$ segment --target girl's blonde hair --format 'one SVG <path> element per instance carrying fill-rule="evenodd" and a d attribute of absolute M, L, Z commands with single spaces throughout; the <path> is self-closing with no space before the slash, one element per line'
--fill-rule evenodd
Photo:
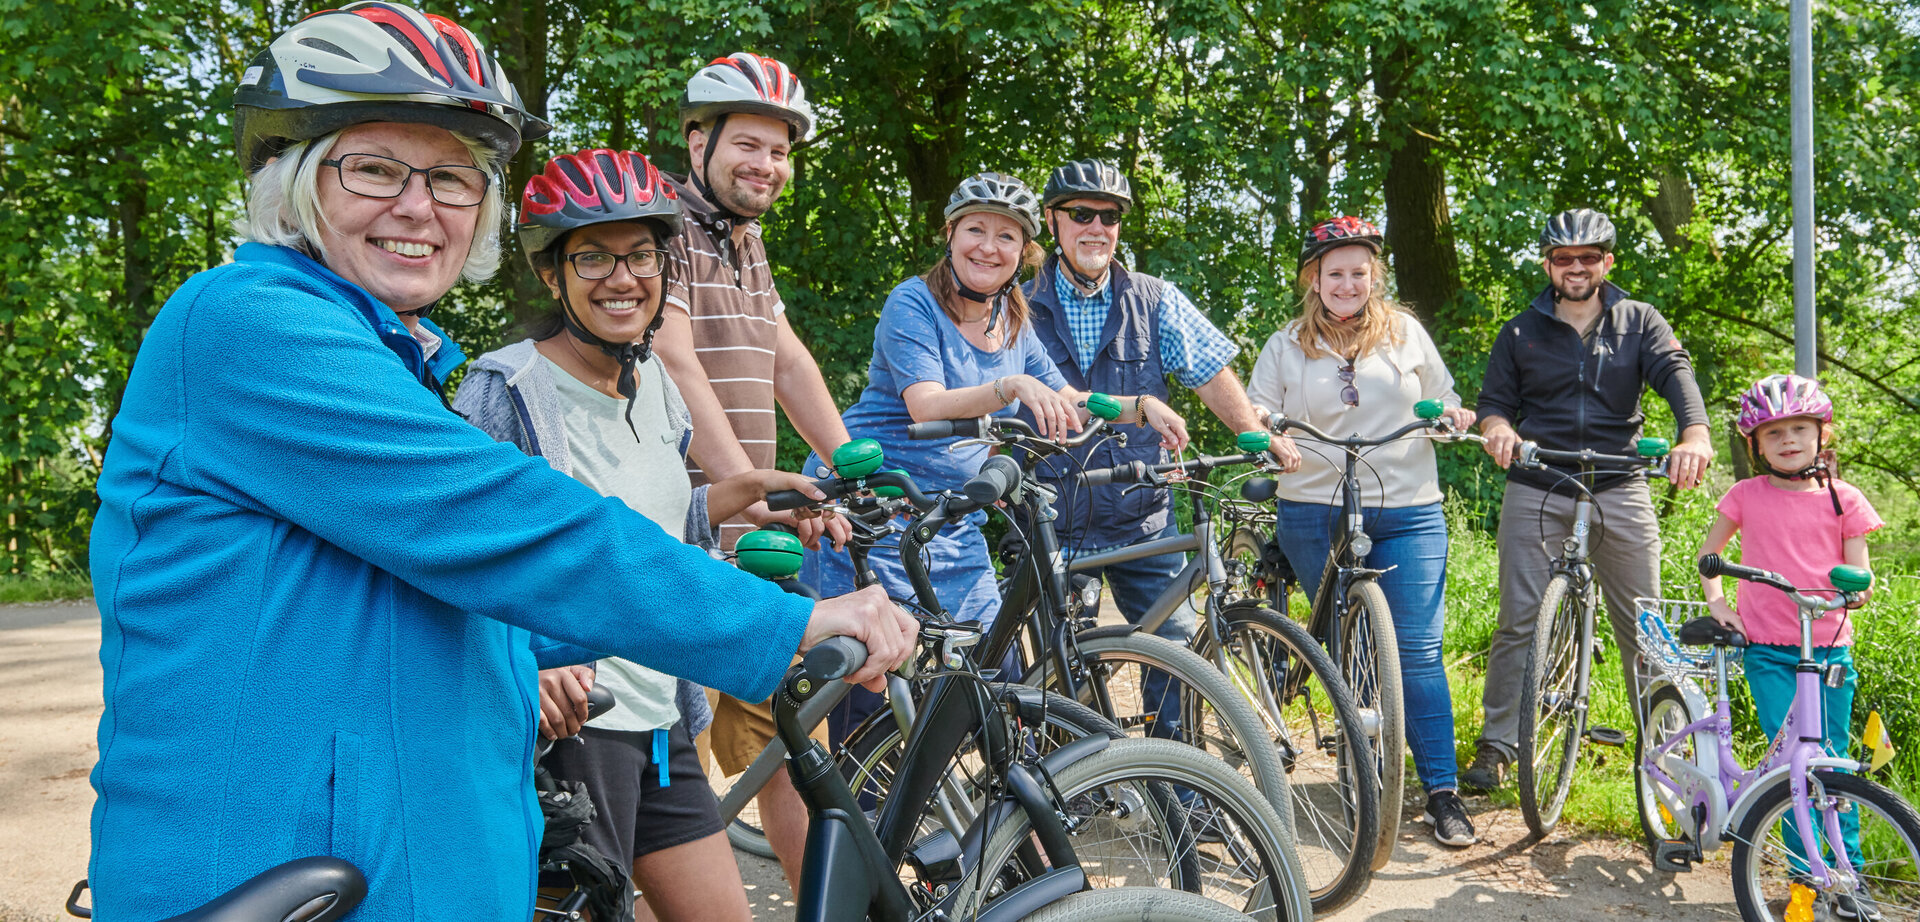
<path fill-rule="evenodd" d="M 1346 351 L 1340 358 L 1369 354 L 1384 344 L 1401 345 L 1404 335 L 1395 315 L 1410 312 L 1406 306 L 1389 298 L 1386 289 L 1387 269 L 1384 259 L 1377 253 L 1372 254 L 1369 261 L 1371 290 L 1368 301 L 1354 318 L 1344 321 L 1335 318 L 1328 310 L 1314 287 L 1325 253 L 1300 267 L 1297 283 L 1301 296 L 1301 313 L 1294 335 L 1307 359 L 1319 359 L 1329 353 L 1322 346 L 1323 342 Z"/>
<path fill-rule="evenodd" d="M 250 177 L 246 213 L 234 222 L 234 231 L 245 241 L 293 248 L 326 263 L 321 241 L 329 223 L 319 209 L 318 192 L 321 173 L 332 168 L 319 165 L 345 128 L 310 141 L 295 143 Z M 454 136 L 469 151 L 475 165 L 488 172 L 491 180 L 479 206 L 474 237 L 462 270 L 462 277 L 469 282 L 483 282 L 492 277 L 500 262 L 500 232 L 505 206 L 499 162 L 492 148 L 471 137 L 455 132 Z"/>
<path fill-rule="evenodd" d="M 922 277 L 943 312 L 957 325 L 964 320 L 948 304 L 960 297 L 952 267 L 952 258 L 949 251 Z M 1008 293 L 1004 320 L 1006 333 L 1001 342 L 1010 343 L 1016 340 L 1026 324 L 1029 314 L 1029 302 L 1019 284 L 1014 284 Z M 1028 237 L 1024 244 L 1014 279 L 1017 283 L 1019 270 L 1037 268 L 1045 253 L 1037 242 Z M 954 231 L 954 222 L 948 222 L 943 229 L 943 236 L 950 241 Z"/>

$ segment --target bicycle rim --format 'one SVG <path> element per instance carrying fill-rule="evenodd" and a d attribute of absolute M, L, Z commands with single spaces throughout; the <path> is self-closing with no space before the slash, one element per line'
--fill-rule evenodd
<path fill-rule="evenodd" d="M 1533 834 L 1543 837 L 1558 824 L 1587 724 L 1586 678 L 1591 664 L 1593 619 L 1565 573 L 1551 578 L 1542 599 L 1532 650 L 1522 680 L 1522 694 L 1529 696 L 1521 703 L 1518 736 L 1518 795 L 1524 818 Z"/>
<path fill-rule="evenodd" d="M 1304 627 L 1257 603 L 1241 602 L 1221 611 L 1228 678 L 1253 702 L 1282 757 L 1292 801 L 1295 845 L 1316 915 L 1338 909 L 1364 893 L 1372 875 L 1380 819 L 1377 780 L 1370 747 L 1353 696 L 1328 655 Z"/>
<path fill-rule="evenodd" d="M 1813 904 L 1826 909 L 1825 918 L 1837 918 L 1842 900 L 1870 899 L 1887 922 L 1906 922 L 1920 917 L 1920 818 L 1911 805 L 1887 788 L 1861 776 L 1828 771 L 1815 771 L 1808 792 L 1818 847 L 1831 868 L 1836 863 L 1832 845 L 1823 833 L 1830 810 L 1836 819 L 1857 819 L 1860 853 L 1850 859 L 1856 876 L 1849 881 L 1835 877 L 1826 888 L 1815 888 Z M 1736 834 L 1732 860 L 1736 902 L 1746 920 L 1785 920 L 1794 885 L 1811 886 L 1804 861 L 1794 852 L 1802 837 L 1790 820 L 1792 801 L 1789 785 L 1783 781 L 1759 793 Z"/>
<path fill-rule="evenodd" d="M 1385 596 L 1372 580 L 1359 580 L 1349 587 L 1347 618 L 1342 646 L 1342 670 L 1365 722 L 1370 726 L 1369 743 L 1373 750 L 1380 816 L 1373 867 L 1376 871 L 1389 861 L 1396 842 L 1403 807 L 1406 763 L 1403 696 L 1396 637 Z"/>

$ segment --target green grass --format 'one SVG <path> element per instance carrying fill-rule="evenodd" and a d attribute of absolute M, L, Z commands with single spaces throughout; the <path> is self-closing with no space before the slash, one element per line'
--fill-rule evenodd
<path fill-rule="evenodd" d="M 15 575 L 0 575 L 0 604 L 81 599 L 90 597 L 92 593 L 91 581 L 83 575 L 57 573 L 37 576 Z"/>
<path fill-rule="evenodd" d="M 1901 754 L 1876 777 L 1910 799 L 1920 790 L 1920 528 L 1910 496 L 1892 495 L 1879 508 L 1889 527 L 1869 537 L 1877 585 L 1871 605 L 1855 615 L 1855 658 L 1860 677 L 1852 725 L 1857 736 L 1870 710 L 1878 710 Z M 1486 651 L 1496 624 L 1498 559 L 1493 536 L 1479 528 L 1487 510 L 1451 499 L 1446 510 L 1451 524 L 1445 647 L 1454 702 L 1459 759 L 1463 769 L 1471 760 L 1480 727 Z M 1562 823 L 1577 829 L 1636 839 L 1640 834 L 1634 803 L 1631 740 L 1626 748 L 1584 746 Z M 1663 521 L 1663 593 L 1674 598 L 1700 598 L 1694 564 L 1700 539 L 1714 518 L 1712 503 L 1730 484 L 1720 483 L 1677 496 Z M 1609 639 L 1606 661 L 1594 667 L 1593 723 L 1631 731 L 1632 719 L 1620 677 L 1617 655 Z M 1765 749 L 1742 681 L 1730 688 L 1738 754 L 1748 764 Z M 1492 797 L 1497 806 L 1518 806 L 1511 783 Z M 1889 492 L 1860 484 L 1877 503 Z"/>

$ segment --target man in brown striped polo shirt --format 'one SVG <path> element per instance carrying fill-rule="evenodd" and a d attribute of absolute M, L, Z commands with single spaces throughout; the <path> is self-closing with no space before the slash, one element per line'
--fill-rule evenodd
<path fill-rule="evenodd" d="M 686 219 L 684 232 L 671 239 L 672 273 L 655 350 L 687 402 L 694 424 L 690 471 L 697 485 L 753 469 L 772 469 L 775 462 L 777 402 L 807 444 L 826 458 L 849 437 L 812 355 L 791 329 L 771 273 L 758 221 L 780 194 L 791 175 L 790 146 L 811 131 L 812 113 L 799 80 L 780 62 L 741 52 L 712 62 L 690 81 L 680 107 L 692 165 L 689 178 L 676 184 Z M 718 695 L 712 731 L 704 738 L 728 775 L 741 773 L 775 735 L 769 708 Z M 785 772 L 778 772 L 758 797 L 762 824 L 792 887 L 799 881 L 808 821 L 805 809 Z M 730 549 L 743 532 L 771 521 L 793 521 L 790 515 L 768 513 L 763 503 L 722 526 L 723 546 Z M 795 522 L 809 543 L 820 535 L 819 519 Z M 846 522 L 835 519 L 826 526 L 836 544 L 846 538 Z"/>

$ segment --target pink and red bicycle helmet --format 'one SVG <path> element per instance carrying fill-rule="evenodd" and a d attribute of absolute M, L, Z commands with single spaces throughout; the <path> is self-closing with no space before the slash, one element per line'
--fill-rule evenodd
<path fill-rule="evenodd" d="M 1311 261 L 1336 248 L 1352 245 L 1365 246 L 1377 255 L 1382 251 L 1384 240 L 1382 233 L 1375 225 L 1358 217 L 1342 216 L 1313 225 L 1305 234 L 1298 264 L 1303 267 Z"/>
<path fill-rule="evenodd" d="M 1742 435 L 1750 438 L 1759 427 L 1775 420 L 1796 417 L 1810 417 L 1827 424 L 1833 420 L 1833 404 L 1814 380 L 1796 375 L 1776 375 L 1761 379 L 1740 396 L 1740 411 L 1735 424 Z"/>

